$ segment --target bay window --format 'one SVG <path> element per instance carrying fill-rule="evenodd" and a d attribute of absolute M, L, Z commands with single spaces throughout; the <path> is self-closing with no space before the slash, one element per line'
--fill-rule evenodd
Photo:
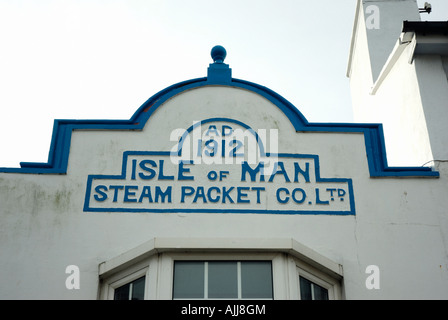
<path fill-rule="evenodd" d="M 253 239 L 233 240 L 228 243 L 221 239 L 179 239 L 173 238 L 163 239 L 157 238 L 100 264 L 100 298 L 121 300 L 154 299 L 175 300 L 188 299 L 281 299 L 326 300 L 341 299 L 342 266 L 332 261 L 291 239 L 276 239 L 269 241 Z"/>

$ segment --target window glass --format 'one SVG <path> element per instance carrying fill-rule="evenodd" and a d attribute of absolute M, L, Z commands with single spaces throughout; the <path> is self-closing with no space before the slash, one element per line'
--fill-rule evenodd
<path fill-rule="evenodd" d="M 313 284 L 314 294 L 314 300 L 328 300 L 328 290 L 322 287 L 315 284 Z"/>
<path fill-rule="evenodd" d="M 137 279 L 131 282 L 117 288 L 115 288 L 114 293 L 114 300 L 143 300 L 144 298 L 145 280 L 145 276 L 142 277 Z"/>
<path fill-rule="evenodd" d="M 246 299 L 259 299 L 264 298 L 269 299 L 273 299 L 272 270 L 272 265 L 271 261 L 175 261 L 174 266 L 174 275 L 173 298 L 178 299 L 198 298 L 201 299 L 237 299 L 241 298 Z"/>
<path fill-rule="evenodd" d="M 301 300 L 328 300 L 328 290 L 312 282 L 305 278 L 300 276 L 299 278 L 300 284 L 300 292 Z"/>
<path fill-rule="evenodd" d="M 127 284 L 115 289 L 114 292 L 114 300 L 128 300 L 129 298 L 129 291 L 130 285 L 129 283 Z"/>
<path fill-rule="evenodd" d="M 231 261 L 215 261 L 211 262 L 208 262 L 208 298 L 238 298 L 238 289 L 237 266 L 237 262 Z"/>
<path fill-rule="evenodd" d="M 301 300 L 312 300 L 311 287 L 312 284 L 309 280 L 302 277 L 300 277 L 300 292 Z"/>
<path fill-rule="evenodd" d="M 176 261 L 174 265 L 174 277 L 173 298 L 186 298 L 184 299 L 193 298 L 204 298 L 204 262 L 200 261 Z"/>
<path fill-rule="evenodd" d="M 132 291 L 131 300 L 143 300 L 144 298 L 145 281 L 145 277 L 142 277 L 132 282 Z"/>
<path fill-rule="evenodd" d="M 241 276 L 242 298 L 273 298 L 272 275 L 271 261 L 241 261 Z"/>

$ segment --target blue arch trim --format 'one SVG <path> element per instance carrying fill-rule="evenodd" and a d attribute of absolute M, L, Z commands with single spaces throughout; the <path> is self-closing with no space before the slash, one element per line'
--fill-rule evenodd
<path fill-rule="evenodd" d="M 54 121 L 53 131 L 48 160 L 46 163 L 30 162 L 20 162 L 20 168 L 0 168 L 0 172 L 13 173 L 52 174 L 66 174 L 70 149 L 72 130 L 142 130 L 148 120 L 156 109 L 169 99 L 185 91 L 206 86 L 229 86 L 248 90 L 256 93 L 267 99 L 280 109 L 288 118 L 297 132 L 360 133 L 364 134 L 368 165 L 371 177 L 438 177 L 439 173 L 428 167 L 388 167 L 387 162 L 383 129 L 381 124 L 337 123 L 309 123 L 300 111 L 283 97 L 268 88 L 248 81 L 232 78 L 230 69 L 225 63 L 214 63 L 209 65 L 207 77 L 193 79 L 181 82 L 168 87 L 155 94 L 139 107 L 129 120 L 63 120 L 59 119 Z"/>

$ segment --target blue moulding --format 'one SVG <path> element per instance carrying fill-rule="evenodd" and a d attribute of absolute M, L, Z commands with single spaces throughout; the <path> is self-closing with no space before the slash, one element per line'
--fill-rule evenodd
<path fill-rule="evenodd" d="M 284 98 L 272 90 L 258 84 L 243 80 L 232 78 L 231 69 L 224 61 L 226 54 L 225 48 L 216 45 L 211 51 L 214 62 L 209 65 L 207 77 L 193 79 L 181 82 L 168 87 L 155 94 L 142 105 L 137 110 L 129 120 L 55 120 L 49 154 L 48 163 L 20 162 L 20 168 L 0 168 L 0 172 L 15 173 L 46 174 L 66 174 L 70 149 L 71 137 L 73 130 L 90 130 L 94 129 L 113 130 L 142 130 L 154 111 L 170 98 L 187 90 L 213 85 L 228 86 L 245 89 L 258 94 L 269 100 L 285 114 L 297 132 L 317 132 L 360 133 L 364 135 L 370 177 L 439 177 L 439 173 L 428 167 L 388 167 L 387 162 L 382 124 L 330 123 L 309 123 L 298 109 Z"/>

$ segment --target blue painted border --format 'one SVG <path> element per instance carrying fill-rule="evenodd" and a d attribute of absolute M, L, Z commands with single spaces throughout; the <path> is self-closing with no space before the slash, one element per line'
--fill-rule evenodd
<path fill-rule="evenodd" d="M 300 132 L 315 132 L 360 133 L 364 135 L 370 177 L 439 177 L 439 173 L 428 167 L 388 167 L 387 162 L 382 124 L 325 123 L 309 123 L 297 108 L 277 93 L 261 85 L 231 77 L 231 70 L 225 63 L 214 63 L 209 65 L 207 77 L 189 80 L 172 85 L 160 91 L 146 101 L 134 114 L 129 120 L 55 120 L 54 125 L 48 160 L 46 163 L 27 162 L 20 162 L 20 168 L 0 168 L 0 172 L 13 173 L 48 174 L 66 174 L 70 149 L 71 137 L 73 130 L 142 130 L 154 111 L 170 98 L 185 91 L 206 86 L 229 86 L 244 89 L 257 93 L 270 101 L 286 115 L 296 130 Z"/>

